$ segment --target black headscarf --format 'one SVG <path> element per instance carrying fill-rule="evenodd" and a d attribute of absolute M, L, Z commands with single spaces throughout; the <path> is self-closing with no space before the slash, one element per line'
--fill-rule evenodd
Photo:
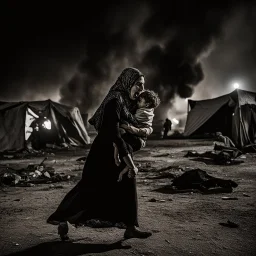
<path fill-rule="evenodd" d="M 121 116 L 129 120 L 124 120 L 128 122 L 130 122 L 129 121 L 133 123 L 134 121 L 132 116 L 129 111 L 130 111 L 133 104 L 133 102 L 130 98 L 130 91 L 132 87 L 139 77 L 144 76 L 138 69 L 131 67 L 127 68 L 125 68 L 117 79 L 115 83 L 110 89 L 108 93 L 99 107 L 96 111 L 94 115 L 89 119 L 89 123 L 94 126 L 97 131 L 100 129 L 102 122 L 104 111 L 105 105 L 111 100 L 115 98 L 117 98 L 121 103 L 124 106 L 123 111 L 127 113 L 125 113 Z"/>

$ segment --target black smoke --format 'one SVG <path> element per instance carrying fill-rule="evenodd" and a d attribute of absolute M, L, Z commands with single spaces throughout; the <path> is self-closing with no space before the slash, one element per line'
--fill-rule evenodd
<path fill-rule="evenodd" d="M 146 76 L 146 87 L 153 89 L 159 93 L 162 103 L 157 112 L 158 118 L 163 118 L 166 110 L 170 107 L 175 97 L 188 98 L 192 96 L 197 85 L 204 80 L 205 74 L 202 60 L 209 55 L 214 44 L 224 36 L 224 25 L 243 4 L 238 1 L 226 1 L 221 3 L 205 1 L 185 1 L 181 0 L 166 3 L 161 1 L 147 1 L 120 3 L 113 1 L 106 3 L 92 3 L 89 7 L 76 4 L 34 5 L 10 1 L 5 12 L 7 22 L 3 28 L 5 46 L 1 48 L 4 57 L 2 61 L 5 67 L 2 71 L 1 80 L 2 91 L 0 100 L 7 99 L 22 99 L 31 100 L 51 96 L 58 91 L 61 103 L 78 106 L 82 113 L 93 112 L 99 104 L 124 67 L 131 66 L 138 67 Z"/>
<path fill-rule="evenodd" d="M 74 85 L 73 81 L 78 79 L 80 84 L 84 84 L 80 96 L 84 99 L 80 106 L 87 112 L 98 106 L 108 89 L 114 82 L 119 72 L 128 65 L 137 67 L 145 73 L 146 77 L 146 86 L 158 92 L 162 102 L 161 106 L 157 111 L 159 117 L 163 117 L 167 108 L 171 106 L 173 98 L 177 95 L 183 98 L 188 98 L 192 96 L 195 88 L 204 78 L 204 74 L 200 58 L 203 54 L 209 50 L 214 41 L 222 36 L 222 28 L 225 21 L 228 20 L 233 11 L 236 6 L 229 2 L 225 5 L 219 6 L 215 4 L 201 3 L 198 5 L 189 1 L 175 1 L 171 5 L 159 4 L 155 5 L 154 2 L 148 2 L 140 5 L 134 4 L 127 6 L 117 6 L 110 8 L 110 13 L 115 14 L 109 22 L 109 16 L 106 17 L 109 27 L 104 27 L 104 32 L 99 44 L 96 42 L 97 48 L 96 52 L 94 39 L 87 44 L 87 57 L 78 65 L 78 71 L 66 86 L 62 87 L 62 101 L 67 102 L 71 99 L 72 103 L 72 92 Z M 145 18 L 141 20 L 139 16 L 143 14 Z M 113 74 L 115 65 L 119 66 Z"/>

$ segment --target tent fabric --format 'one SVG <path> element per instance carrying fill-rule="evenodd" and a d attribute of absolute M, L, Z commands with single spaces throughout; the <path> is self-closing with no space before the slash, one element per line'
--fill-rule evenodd
<path fill-rule="evenodd" d="M 245 105 L 247 104 L 252 105 L 250 104 L 255 105 L 256 103 L 256 93 L 251 92 L 242 90 L 237 90 L 237 91 L 239 102 L 240 107 L 241 105 Z"/>
<path fill-rule="evenodd" d="M 2 151 L 15 149 L 18 150 L 24 148 L 25 136 L 24 128 L 25 124 L 25 116 L 26 108 L 25 104 L 16 105 L 12 105 L 15 106 L 10 108 L 10 105 L 8 104 L 6 110 L 4 109 L 3 108 L 0 112 L 0 121 L 1 119 L 0 126 L 0 152 Z"/>
<path fill-rule="evenodd" d="M 189 136 L 194 134 L 198 131 L 208 133 L 206 123 L 210 124 L 211 128 L 215 127 L 217 132 L 219 122 L 220 124 L 225 122 L 226 128 L 229 132 L 229 136 L 238 148 L 242 148 L 247 145 L 256 143 L 256 131 L 255 127 L 256 121 L 256 93 L 238 89 L 237 89 L 230 93 L 217 98 L 199 101 L 189 100 L 189 104 L 191 109 L 188 113 L 187 119 L 184 131 L 184 136 Z M 215 121 L 217 117 L 218 122 Z"/>
<path fill-rule="evenodd" d="M 188 103 L 192 105 L 189 106 L 194 106 L 189 113 L 188 118 L 187 116 L 186 128 L 185 126 L 184 136 L 188 136 L 192 134 L 194 132 L 201 126 L 213 115 L 224 105 L 228 103 L 231 100 L 230 97 L 225 95 L 217 98 L 208 100 L 196 101 L 189 100 Z"/>
<path fill-rule="evenodd" d="M 241 108 L 241 120 L 240 125 L 241 123 L 240 136 L 240 143 L 243 147 L 244 146 L 251 144 L 255 144 L 256 142 L 256 134 L 255 130 L 256 120 L 256 109 L 247 104 L 248 105 L 243 105 Z"/>
<path fill-rule="evenodd" d="M 79 109 L 76 107 L 72 107 L 57 103 L 50 100 L 44 101 L 22 102 L 0 102 L 0 152 L 7 151 L 17 151 L 23 149 L 25 146 L 25 127 L 27 110 L 30 109 L 36 114 L 41 110 L 47 118 L 51 121 L 52 125 L 51 136 L 56 136 L 60 140 L 64 138 L 66 143 L 73 146 L 82 146 L 90 143 L 90 137 L 89 137 L 83 122 Z"/>

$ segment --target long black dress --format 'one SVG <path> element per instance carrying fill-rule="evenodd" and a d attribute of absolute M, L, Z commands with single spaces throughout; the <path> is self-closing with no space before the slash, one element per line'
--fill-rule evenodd
<path fill-rule="evenodd" d="M 117 182 L 118 176 L 120 172 L 124 167 L 124 163 L 117 167 L 114 160 L 114 151 L 113 142 L 115 142 L 119 150 L 120 158 L 121 158 L 129 153 L 132 154 L 132 147 L 122 139 L 118 129 L 122 107 L 120 100 L 116 99 L 112 99 L 105 106 L 103 121 L 99 131 L 91 146 L 83 171 L 82 178 L 79 182 L 64 198 L 54 213 L 48 218 L 47 222 L 53 224 L 57 224 L 62 221 L 67 221 L 75 225 L 84 224 L 91 219 L 98 219 L 110 222 L 114 224 L 123 223 L 128 226 L 138 226 L 137 209 L 137 202 L 136 179 L 130 178 L 126 175 L 121 182 Z"/>

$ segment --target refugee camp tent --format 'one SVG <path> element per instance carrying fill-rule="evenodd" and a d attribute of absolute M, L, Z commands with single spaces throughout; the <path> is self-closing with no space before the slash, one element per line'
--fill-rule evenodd
<path fill-rule="evenodd" d="M 216 98 L 204 100 L 188 100 L 190 111 L 189 109 L 184 132 L 185 137 L 197 134 L 221 132 L 224 135 L 232 139 L 232 140 L 238 148 L 242 148 L 248 145 L 256 143 L 256 93 L 238 89 L 237 89 L 230 93 Z"/>
<path fill-rule="evenodd" d="M 90 143 L 90 137 L 89 137 L 83 122 L 79 109 L 76 107 L 72 107 L 57 103 L 50 100 L 44 101 L 20 102 L 0 102 L 0 152 L 7 151 L 16 151 L 24 149 L 27 140 L 31 134 L 32 129 L 30 124 L 37 118 L 38 118 L 41 112 L 50 124 L 49 131 L 46 139 L 48 144 L 60 144 L 64 142 L 69 145 L 74 146 L 83 146 Z"/>

